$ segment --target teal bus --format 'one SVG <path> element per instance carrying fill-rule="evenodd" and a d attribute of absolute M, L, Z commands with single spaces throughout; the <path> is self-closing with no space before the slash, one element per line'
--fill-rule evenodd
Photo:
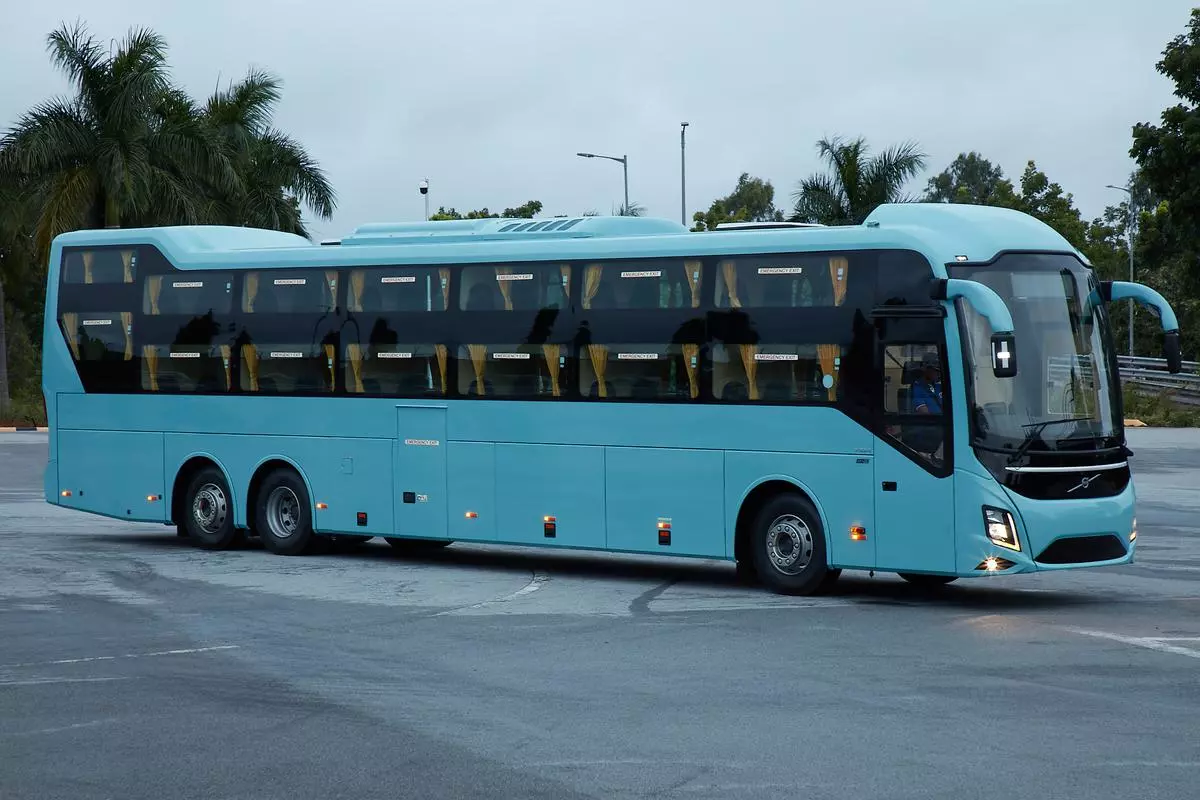
<path fill-rule="evenodd" d="M 229 549 L 252 537 L 282 556 L 316 553 L 380 537 L 401 551 L 480 543 L 724 559 L 777 593 L 820 592 L 845 569 L 893 572 L 916 584 L 941 585 L 957 578 L 1125 564 L 1134 558 L 1136 527 L 1117 366 L 1105 303 L 1130 298 L 1156 310 L 1168 359 L 1178 369 L 1179 335 L 1174 313 L 1158 293 L 1139 284 L 1100 281 L 1083 256 L 1043 223 L 1014 211 L 961 205 L 892 204 L 855 227 L 751 225 L 699 234 L 672 222 L 645 218 L 583 217 L 371 224 L 320 246 L 293 235 L 246 228 L 202 227 L 76 231 L 57 237 L 51 250 L 44 333 L 44 390 L 50 433 L 44 497 L 58 506 L 120 519 L 171 525 L 202 549 Z"/>

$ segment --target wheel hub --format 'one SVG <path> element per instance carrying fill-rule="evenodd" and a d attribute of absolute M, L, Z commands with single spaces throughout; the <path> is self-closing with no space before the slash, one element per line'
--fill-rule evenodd
<path fill-rule="evenodd" d="M 300 525 L 299 501 L 295 493 L 289 488 L 285 486 L 278 486 L 270 494 L 267 501 L 266 518 L 272 534 L 279 539 L 287 539 L 296 533 Z"/>
<path fill-rule="evenodd" d="M 766 545 L 769 558 L 775 569 L 784 574 L 795 575 L 804 570 L 811 561 L 813 553 L 813 537 L 810 529 L 801 519 L 794 515 L 784 515 L 776 519 L 768 529 Z"/>
<path fill-rule="evenodd" d="M 195 496 L 192 507 L 193 518 L 196 524 L 203 532 L 211 534 L 219 532 L 224 526 L 228 511 L 228 504 L 223 488 L 211 483 L 202 486 Z"/>

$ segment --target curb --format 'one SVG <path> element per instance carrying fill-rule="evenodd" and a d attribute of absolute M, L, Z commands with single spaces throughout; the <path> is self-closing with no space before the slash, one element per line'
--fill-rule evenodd
<path fill-rule="evenodd" d="M 43 427 L 27 426 L 13 427 L 0 427 L 0 433 L 31 432 L 48 432 L 48 427 Z"/>

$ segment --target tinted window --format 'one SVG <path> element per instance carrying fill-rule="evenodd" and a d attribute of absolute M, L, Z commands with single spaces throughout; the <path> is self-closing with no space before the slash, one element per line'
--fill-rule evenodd
<path fill-rule="evenodd" d="M 672 260 L 663 259 L 654 261 L 589 264 L 582 269 L 582 308 L 587 309 L 603 310 L 622 309 L 663 309 L 698 308 L 700 304 L 702 271 L 701 262 L 697 260 Z"/>
<path fill-rule="evenodd" d="M 843 304 L 853 272 L 846 256 L 766 255 L 723 259 L 717 264 L 713 303 L 719 308 L 787 308 L 839 306 Z"/>
<path fill-rule="evenodd" d="M 546 308 L 561 309 L 566 307 L 570 289 L 571 269 L 569 265 L 532 264 L 520 265 L 467 267 L 460 269 L 459 290 L 459 308 L 468 311 L 488 311 L 497 310 L 534 311 Z"/>
<path fill-rule="evenodd" d="M 135 249 L 103 248 L 105 249 L 68 251 L 64 256 L 62 271 L 62 282 L 68 284 L 93 284 L 134 283 L 137 271 L 137 254 Z"/>
<path fill-rule="evenodd" d="M 457 381 L 459 394 L 466 397 L 561 397 L 569 354 L 567 346 L 558 345 L 494 345 L 472 344 L 458 348 Z"/>
<path fill-rule="evenodd" d="M 132 312 L 100 313 L 85 312 L 81 313 L 68 312 L 61 315 L 60 322 L 69 347 L 76 361 L 127 361 L 133 359 Z"/>
<path fill-rule="evenodd" d="M 179 273 L 168 275 L 153 275 L 146 278 L 141 313 L 149 315 L 175 315 L 202 316 L 208 314 L 227 315 L 233 308 L 233 273 Z"/>
<path fill-rule="evenodd" d="M 441 396 L 447 393 L 448 353 L 445 345 L 416 344 L 364 345 L 351 344 L 346 346 L 345 373 L 345 384 L 348 392 L 356 394 L 413 396 L 433 395 Z"/>
<path fill-rule="evenodd" d="M 227 346 L 196 347 L 192 346 L 159 346 L 147 345 L 142 348 L 141 386 L 145 391 L 160 392 L 207 392 L 228 391 L 231 387 L 231 348 Z"/>
<path fill-rule="evenodd" d="M 833 402 L 839 397 L 839 378 L 842 360 L 842 348 L 837 345 L 804 345 L 743 344 L 712 347 L 712 389 L 715 400 L 730 402 Z"/>
<path fill-rule="evenodd" d="M 255 314 L 277 313 L 296 314 L 317 314 L 330 312 L 335 308 L 337 285 L 337 272 L 311 270 L 299 271 L 289 270 L 269 270 L 246 273 L 241 307 L 243 312 Z"/>
<path fill-rule="evenodd" d="M 582 347 L 579 359 L 579 388 L 582 396 L 591 399 L 630 399 L 643 400 L 666 399 L 693 399 L 699 396 L 699 346 L 690 344 L 675 345 L 659 344 L 592 344 Z"/>
<path fill-rule="evenodd" d="M 449 268 L 397 267 L 352 271 L 349 278 L 348 309 L 352 312 L 401 312 L 442 311 L 447 308 L 450 273 Z"/>
<path fill-rule="evenodd" d="M 240 386 L 244 391 L 270 393 L 277 392 L 284 393 L 329 392 L 333 389 L 335 349 L 333 345 L 282 343 L 278 344 L 242 345 L 241 350 Z"/>

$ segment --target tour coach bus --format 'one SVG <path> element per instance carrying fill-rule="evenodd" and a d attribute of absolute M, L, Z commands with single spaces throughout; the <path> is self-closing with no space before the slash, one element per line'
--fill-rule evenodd
<path fill-rule="evenodd" d="M 1169 360 L 1177 370 L 1179 338 L 1174 313 L 1159 294 L 1139 284 L 1100 281 L 1079 253 L 1042 222 L 1012 211 L 974 206 L 899 204 L 880 207 L 861 226 L 743 226 L 698 235 L 675 223 L 641 218 L 498 219 L 366 226 L 322 247 L 294 235 L 242 228 L 202 227 L 80 231 L 58 236 L 52 247 L 45 320 L 44 391 L 51 432 L 44 492 L 49 503 L 119 519 L 170 524 L 202 548 L 225 549 L 252 535 L 274 553 L 294 555 L 379 536 L 401 549 L 479 542 L 727 559 L 777 592 L 810 593 L 828 585 L 844 569 L 892 571 L 915 583 L 940 584 L 961 577 L 1128 563 L 1137 533 L 1117 368 L 1105 303 L 1129 297 L 1157 310 Z"/>

